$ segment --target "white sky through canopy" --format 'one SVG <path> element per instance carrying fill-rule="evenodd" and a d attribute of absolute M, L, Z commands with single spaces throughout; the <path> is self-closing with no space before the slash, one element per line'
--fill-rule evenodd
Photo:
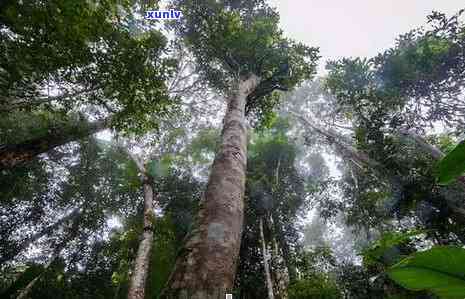
<path fill-rule="evenodd" d="M 396 38 L 399 35 L 426 24 L 426 16 L 434 10 L 445 13 L 449 15 L 457 13 L 461 8 L 465 8 L 465 1 L 461 0 L 269 0 L 270 4 L 278 9 L 281 19 L 281 27 L 284 31 L 286 36 L 311 46 L 320 47 L 321 60 L 319 70 L 322 71 L 326 60 L 350 56 L 357 57 L 371 57 L 393 45 Z"/>

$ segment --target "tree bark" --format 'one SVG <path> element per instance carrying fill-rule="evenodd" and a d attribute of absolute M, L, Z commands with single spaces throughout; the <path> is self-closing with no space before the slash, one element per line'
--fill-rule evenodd
<path fill-rule="evenodd" d="M 32 160 L 37 156 L 54 148 L 93 134 L 108 128 L 110 124 L 110 118 L 106 118 L 106 119 L 89 123 L 78 123 L 66 128 L 61 128 L 52 132 L 50 132 L 44 136 L 17 144 L 6 144 L 0 145 L 0 170 L 5 169 L 9 169 Z"/>
<path fill-rule="evenodd" d="M 129 286 L 128 299 L 143 299 L 145 295 L 146 282 L 149 270 L 151 253 L 153 242 L 153 223 L 154 219 L 153 204 L 153 189 L 150 181 L 146 177 L 144 180 L 144 224 L 142 238 L 139 244 L 134 267 Z"/>
<path fill-rule="evenodd" d="M 47 227 L 41 231 L 25 239 L 18 247 L 14 248 L 6 255 L 0 258 L 0 266 L 6 262 L 11 260 L 17 256 L 20 252 L 26 249 L 30 245 L 42 237 L 48 235 L 56 229 L 68 221 L 72 220 L 80 215 L 79 209 L 77 209 L 72 212 L 51 225 Z"/>
<path fill-rule="evenodd" d="M 272 261 L 272 270 L 275 275 L 274 275 L 276 283 L 274 284 L 276 292 L 276 298 L 283 299 L 288 299 L 287 291 L 290 281 L 289 277 L 289 273 L 286 262 L 284 260 L 279 247 L 276 237 L 276 229 L 274 232 L 272 239 L 273 248 L 272 255 L 273 256 Z M 274 225 L 272 215 L 270 213 L 270 222 L 273 227 Z"/>
<path fill-rule="evenodd" d="M 240 246 L 243 222 L 245 182 L 247 155 L 247 130 L 245 116 L 246 98 L 258 84 L 258 79 L 255 75 L 250 78 L 240 81 L 234 94 L 229 97 L 228 106 L 224 117 L 220 148 L 215 157 L 206 190 L 202 198 L 195 228 L 189 233 L 186 244 L 178 257 L 173 271 L 161 298 L 218 299 L 224 299 L 226 294 L 231 292 L 233 286 Z"/>
<path fill-rule="evenodd" d="M 266 283 L 268 298 L 269 299 L 274 299 L 273 285 L 271 277 L 268 254 L 266 243 L 264 236 L 263 225 L 263 220 L 261 216 L 259 220 L 260 238 L 262 246 L 262 253 Z"/>

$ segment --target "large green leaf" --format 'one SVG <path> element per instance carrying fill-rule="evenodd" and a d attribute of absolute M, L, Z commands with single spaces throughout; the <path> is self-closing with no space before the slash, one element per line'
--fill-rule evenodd
<path fill-rule="evenodd" d="M 432 292 L 441 298 L 454 299 L 461 299 L 465 298 L 465 251 L 463 248 L 451 246 L 439 246 L 426 251 L 416 253 L 403 260 L 389 269 L 388 272 L 389 277 L 405 288 L 414 291 L 427 290 Z"/>
<path fill-rule="evenodd" d="M 446 185 L 452 182 L 460 176 L 465 173 L 465 141 L 462 141 L 457 147 L 440 161 L 438 165 L 439 172 L 438 176 L 440 184 Z"/>

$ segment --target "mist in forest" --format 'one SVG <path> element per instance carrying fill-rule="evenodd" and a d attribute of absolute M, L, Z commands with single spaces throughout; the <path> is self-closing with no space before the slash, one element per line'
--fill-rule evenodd
<path fill-rule="evenodd" d="M 257 298 L 276 299 L 465 298 L 465 6 L 459 1 L 378 2 L 229 0 L 115 1 L 12 1 L 0 3 L 0 298 L 141 298 L 182 299 Z M 165 17 L 159 11 L 180 13 Z"/>

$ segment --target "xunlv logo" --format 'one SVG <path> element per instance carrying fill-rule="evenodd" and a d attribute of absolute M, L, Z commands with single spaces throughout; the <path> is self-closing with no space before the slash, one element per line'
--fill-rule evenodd
<path fill-rule="evenodd" d="M 174 10 L 172 9 L 168 11 L 146 11 L 145 19 L 165 19 L 169 20 L 174 19 L 180 19 L 181 15 L 182 17 L 182 12 L 180 11 Z"/>

